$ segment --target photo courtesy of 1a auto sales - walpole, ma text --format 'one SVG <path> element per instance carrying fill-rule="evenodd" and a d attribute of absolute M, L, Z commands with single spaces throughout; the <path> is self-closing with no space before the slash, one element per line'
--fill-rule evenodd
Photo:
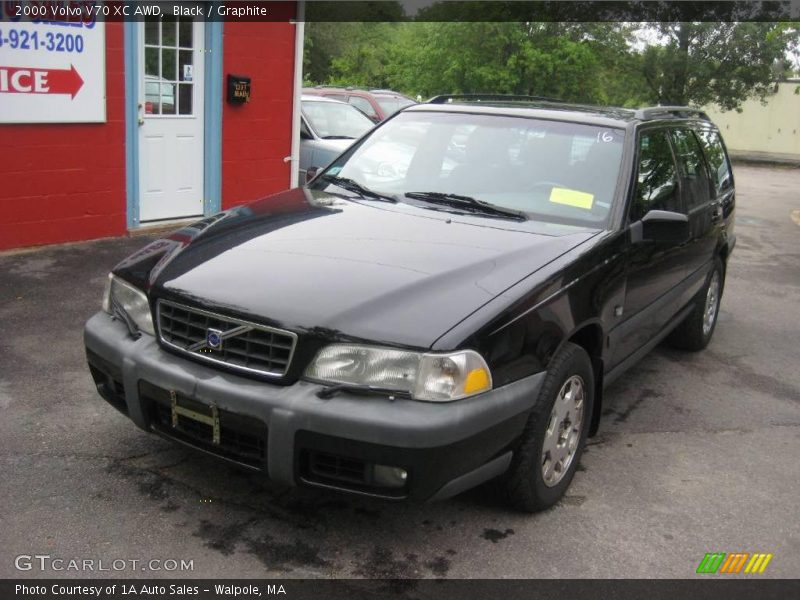
<path fill-rule="evenodd" d="M 197 1 L 1 0 L 0 19 L 0 600 L 243 599 L 257 598 L 447 600 L 556 598 L 784 600 L 800 591 L 800 1 L 349 0 Z"/>

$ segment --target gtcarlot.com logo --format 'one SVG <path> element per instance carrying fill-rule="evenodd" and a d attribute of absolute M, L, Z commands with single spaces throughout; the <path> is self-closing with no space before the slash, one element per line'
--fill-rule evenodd
<path fill-rule="evenodd" d="M 741 573 L 748 574 L 762 574 L 773 557 L 772 553 L 731 553 L 717 552 L 715 553 L 706 553 L 696 570 L 697 574 L 737 574 Z"/>
<path fill-rule="evenodd" d="M 20 571 L 29 571 L 33 570 L 46 571 L 98 572 L 119 571 L 194 571 L 193 560 L 179 559 L 140 559 L 120 558 L 112 559 L 80 558 L 64 558 L 43 554 L 27 555 L 23 554 L 15 557 L 14 564 L 16 569 Z"/>

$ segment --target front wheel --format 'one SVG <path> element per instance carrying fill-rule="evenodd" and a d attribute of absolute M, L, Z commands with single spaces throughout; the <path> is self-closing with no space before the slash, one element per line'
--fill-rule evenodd
<path fill-rule="evenodd" d="M 718 316 L 724 281 L 724 267 L 722 261 L 717 257 L 704 287 L 695 298 L 695 305 L 692 311 L 686 318 L 668 337 L 668 342 L 674 347 L 685 350 L 696 351 L 704 349 L 710 341 L 715 328 Z"/>
<path fill-rule="evenodd" d="M 507 502 L 515 508 L 529 512 L 541 511 L 553 505 L 563 496 L 573 477 L 587 437 L 592 412 L 594 395 L 594 376 L 590 359 L 584 349 L 568 342 L 551 362 L 544 382 L 513 457 L 509 470 L 501 480 L 501 487 Z"/>

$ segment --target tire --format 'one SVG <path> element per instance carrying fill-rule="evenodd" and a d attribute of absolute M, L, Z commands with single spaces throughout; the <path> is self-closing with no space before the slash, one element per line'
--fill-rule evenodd
<path fill-rule="evenodd" d="M 667 340 L 670 345 L 681 350 L 696 351 L 704 349 L 710 341 L 713 335 L 718 317 L 721 298 L 724 286 L 725 268 L 719 257 L 715 257 L 712 269 L 707 278 L 704 286 L 695 298 L 695 307 L 682 323 L 668 336 Z"/>
<path fill-rule="evenodd" d="M 511 507 L 528 512 L 537 512 L 551 507 L 563 496 L 573 477 L 585 444 L 591 420 L 594 396 L 594 375 L 590 359 L 584 349 L 577 345 L 568 342 L 552 360 L 540 392 L 515 451 L 509 469 L 499 482 L 501 495 Z M 568 394 L 582 389 L 580 425 L 575 424 L 576 410 Z M 553 461 L 566 452 L 567 457 L 573 447 L 571 458 Z M 561 400 L 561 410 L 567 409 L 566 415 L 556 407 L 556 400 Z M 560 414 L 567 417 L 560 424 Z M 550 474 L 547 481 L 545 473 L 549 470 Z"/>

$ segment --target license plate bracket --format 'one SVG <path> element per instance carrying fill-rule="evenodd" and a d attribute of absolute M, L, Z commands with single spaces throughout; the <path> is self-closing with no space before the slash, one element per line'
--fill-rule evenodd
<path fill-rule="evenodd" d="M 171 423 L 173 428 L 178 428 L 179 424 L 179 416 L 201 423 L 208 425 L 212 428 L 212 443 L 218 446 L 221 442 L 221 432 L 218 407 L 213 404 L 209 405 L 210 415 L 199 412 L 186 407 L 179 404 L 177 394 L 174 390 L 170 390 L 171 412 Z"/>

